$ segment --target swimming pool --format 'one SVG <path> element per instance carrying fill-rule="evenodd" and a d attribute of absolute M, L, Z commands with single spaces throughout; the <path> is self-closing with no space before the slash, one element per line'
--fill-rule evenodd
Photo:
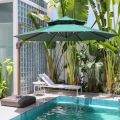
<path fill-rule="evenodd" d="M 119 101 L 105 100 L 96 99 L 88 98 L 69 97 L 64 96 L 60 96 L 48 102 L 43 104 L 38 107 L 34 108 L 33 109 L 26 112 L 12 119 L 13 120 L 120 120 L 120 113 L 119 106 L 120 108 L 120 103 Z"/>

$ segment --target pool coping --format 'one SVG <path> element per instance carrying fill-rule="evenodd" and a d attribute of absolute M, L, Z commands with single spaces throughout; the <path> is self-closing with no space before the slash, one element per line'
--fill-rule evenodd
<path fill-rule="evenodd" d="M 59 96 L 69 96 L 63 93 L 65 92 L 61 93 L 63 94 L 58 94 L 56 91 L 55 93 L 51 93 L 50 95 L 50 93 L 46 93 L 46 95 L 44 96 L 35 96 L 38 98 L 37 103 L 28 107 L 19 109 L 14 107 L 1 106 L 0 104 L 0 113 L 2 116 L 1 115 L 2 120 L 9 120 L 23 113 L 36 107 L 41 104 L 41 105 L 46 102 L 41 102 L 40 103 L 41 99 L 46 99 L 50 97 L 51 96 L 52 96 L 51 99 L 54 98 L 58 97 Z M 76 97 L 89 98 L 96 99 L 100 100 L 98 99 L 103 100 L 107 100 L 120 101 L 120 97 L 119 95 L 115 96 L 117 95 L 105 94 L 98 93 L 100 94 L 92 93 L 84 93 L 86 94 L 82 93 L 84 94 L 78 96 Z M 73 95 L 68 95 L 70 96 L 73 97 L 74 97 Z M 32 93 L 31 95 L 33 95 Z M 17 112 L 18 111 L 20 112 Z"/>

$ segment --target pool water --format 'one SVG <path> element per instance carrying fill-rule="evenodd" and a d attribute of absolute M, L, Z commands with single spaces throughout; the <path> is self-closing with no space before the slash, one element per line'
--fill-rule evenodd
<path fill-rule="evenodd" d="M 60 104 L 55 106 L 52 109 L 44 113 L 36 118 L 35 120 L 120 120 L 120 111 L 114 110 L 115 111 L 107 109 L 96 108 L 81 106 L 64 104 Z"/>
<path fill-rule="evenodd" d="M 68 97 L 66 97 L 60 96 L 60 97 L 54 99 L 38 107 L 34 108 L 33 109 L 26 112 L 12 119 L 13 120 L 120 120 L 120 111 L 119 109 L 120 105 L 119 101 L 103 100 L 87 98 Z"/>

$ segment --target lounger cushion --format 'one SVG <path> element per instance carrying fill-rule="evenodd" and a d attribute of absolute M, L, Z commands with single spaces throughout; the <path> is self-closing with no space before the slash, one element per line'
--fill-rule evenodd
<path fill-rule="evenodd" d="M 36 103 L 36 98 L 33 96 L 23 96 L 18 102 L 18 107 L 21 108 L 26 107 L 32 104 Z"/>
<path fill-rule="evenodd" d="M 23 108 L 35 103 L 36 102 L 36 98 L 33 96 L 23 96 L 21 97 L 11 96 L 9 97 L 3 98 L 1 101 L 1 105 L 6 106 L 14 107 Z"/>

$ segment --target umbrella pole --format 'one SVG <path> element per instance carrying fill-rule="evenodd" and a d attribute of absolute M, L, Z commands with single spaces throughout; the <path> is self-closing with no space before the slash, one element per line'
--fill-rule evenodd
<path fill-rule="evenodd" d="M 20 49 L 18 49 L 18 95 L 20 95 Z"/>
<path fill-rule="evenodd" d="M 20 95 L 20 49 L 22 45 L 22 41 L 18 41 L 16 44 L 16 47 L 18 51 L 18 86 L 17 84 L 18 88 L 18 95 Z"/>

